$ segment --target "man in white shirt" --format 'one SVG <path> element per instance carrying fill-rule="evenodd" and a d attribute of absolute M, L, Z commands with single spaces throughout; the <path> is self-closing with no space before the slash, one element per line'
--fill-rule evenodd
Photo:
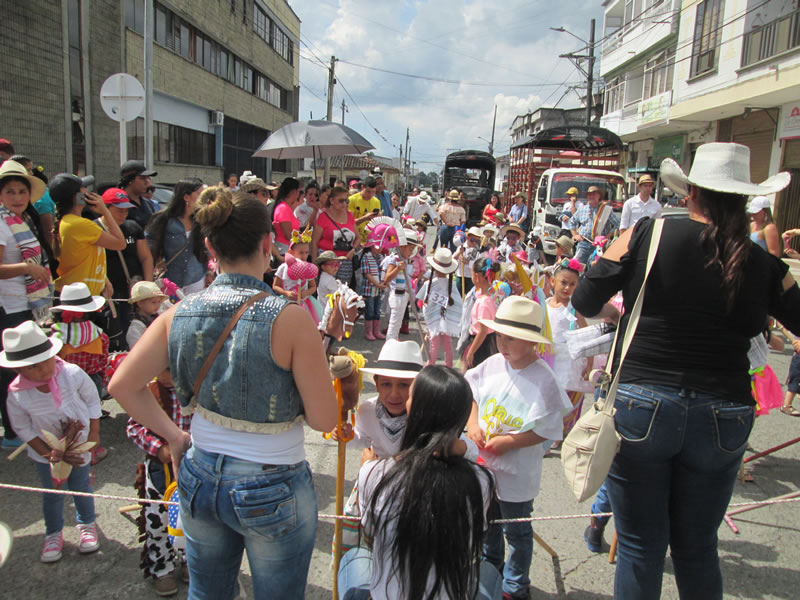
<path fill-rule="evenodd" d="M 623 206 L 620 227 L 620 233 L 632 227 L 641 219 L 645 217 L 656 218 L 660 217 L 662 212 L 662 207 L 651 195 L 656 181 L 648 174 L 644 174 L 638 178 L 638 184 L 639 194 L 626 201 Z"/>
<path fill-rule="evenodd" d="M 430 197 L 424 190 L 417 196 L 413 196 L 409 197 L 403 209 L 403 214 L 410 217 L 413 222 L 423 217 L 426 213 L 431 220 L 431 223 L 438 225 L 439 220 L 439 216 L 429 203 Z"/>

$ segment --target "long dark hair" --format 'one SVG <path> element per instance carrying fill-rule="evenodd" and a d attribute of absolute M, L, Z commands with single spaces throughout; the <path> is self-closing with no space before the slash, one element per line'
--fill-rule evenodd
<path fill-rule="evenodd" d="M 26 221 L 31 227 L 32 232 L 37 239 L 51 266 L 55 263 L 55 255 L 53 250 L 43 235 L 43 230 L 39 213 L 33 206 L 33 202 L 30 201 L 23 212 L 26 217 Z M 31 182 L 26 178 L 21 176 L 7 176 L 0 180 L 0 192 L 9 182 L 18 182 L 24 184 L 30 193 L 32 190 Z"/>
<path fill-rule="evenodd" d="M 170 218 L 182 219 L 186 208 L 185 196 L 193 193 L 203 185 L 202 179 L 194 177 L 190 177 L 179 180 L 175 186 L 172 197 L 167 207 L 153 215 L 147 227 L 148 235 L 155 265 L 164 257 L 164 244 L 168 222 Z M 202 264 L 207 260 L 202 237 L 193 234 L 190 235 L 191 251 Z"/>
<path fill-rule="evenodd" d="M 746 209 L 746 197 L 741 195 L 719 192 L 699 187 L 695 187 L 700 208 L 709 221 L 701 236 L 701 240 L 710 256 L 706 267 L 719 266 L 722 276 L 722 285 L 726 298 L 727 311 L 731 311 L 737 295 L 742 285 L 744 274 L 744 266 L 747 261 L 752 244 L 748 238 L 750 230 Z"/>
<path fill-rule="evenodd" d="M 449 450 L 464 428 L 473 403 L 470 386 L 461 374 L 446 366 L 427 366 L 419 373 L 412 388 L 412 403 L 400 451 L 395 462 L 376 486 L 368 507 L 369 520 L 385 541 L 392 575 L 396 575 L 403 589 L 401 596 L 408 600 L 431 599 L 443 594 L 451 598 L 471 598 L 475 591 L 483 538 L 486 527 L 484 496 L 478 472 L 482 470 L 488 484 L 488 498 L 494 497 L 494 485 L 487 471 L 462 457 L 450 456 Z M 426 592 L 430 573 L 434 577 L 431 589 Z M 375 560 L 374 568 L 382 568 L 383 560 Z M 387 504 L 379 512 L 378 507 L 383 501 Z M 387 539 L 393 529 L 394 539 Z"/>
<path fill-rule="evenodd" d="M 274 212 L 278 205 L 286 200 L 286 199 L 291 192 L 301 189 L 300 181 L 292 177 L 286 177 L 281 183 L 277 191 L 275 202 L 271 203 L 267 206 L 269 222 L 272 223 L 274 216 Z"/>

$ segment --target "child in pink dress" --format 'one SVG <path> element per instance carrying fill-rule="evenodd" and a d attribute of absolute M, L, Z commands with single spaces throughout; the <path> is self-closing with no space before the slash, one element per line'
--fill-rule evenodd
<path fill-rule="evenodd" d="M 318 324 L 323 312 L 317 300 L 312 296 L 316 291 L 316 278 L 319 270 L 317 266 L 312 263 L 306 262 L 309 256 L 311 235 L 305 232 L 301 234 L 295 230 L 292 234 L 291 244 L 285 256 L 285 262 L 277 269 L 273 284 L 273 291 L 277 294 L 282 295 L 291 300 L 296 301 L 308 311 Z"/>

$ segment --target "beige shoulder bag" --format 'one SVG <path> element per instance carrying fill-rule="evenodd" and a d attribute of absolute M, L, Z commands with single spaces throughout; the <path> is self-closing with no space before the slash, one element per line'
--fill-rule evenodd
<path fill-rule="evenodd" d="M 605 397 L 598 400 L 578 421 L 563 443 L 561 451 L 562 466 L 569 485 L 579 502 L 594 496 L 607 477 L 620 444 L 620 437 L 616 430 L 614 420 L 615 410 L 614 406 L 622 364 L 635 334 L 642 308 L 645 287 L 657 252 L 664 223 L 663 219 L 656 219 L 653 226 L 644 279 L 632 311 L 623 339 L 619 363 L 616 373 L 612 381 L 611 372 L 614 353 L 619 337 L 619 327 L 615 337 L 606 367 L 605 386 L 610 381 Z"/>

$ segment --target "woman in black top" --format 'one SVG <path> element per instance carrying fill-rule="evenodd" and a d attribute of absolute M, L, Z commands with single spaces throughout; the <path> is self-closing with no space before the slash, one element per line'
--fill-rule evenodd
<path fill-rule="evenodd" d="M 745 206 L 747 195 L 775 193 L 789 184 L 789 174 L 781 173 L 758 185 L 749 182 L 749 149 L 738 144 L 701 145 L 688 177 L 669 159 L 662 164 L 662 179 L 669 188 L 688 195 L 689 219 L 667 219 L 647 285 L 638 327 L 620 374 L 615 421 L 623 442 L 606 481 L 620 543 L 614 598 L 645 600 L 660 598 L 665 552 L 669 544 L 681 599 L 722 599 L 722 582 L 717 552 L 717 532 L 733 491 L 736 475 L 754 419 L 747 355 L 750 339 L 761 332 L 769 314 L 795 332 L 800 332 L 800 292 L 786 265 L 751 242 Z M 644 277 L 653 221 L 645 218 L 623 234 L 581 281 L 572 299 L 575 309 L 586 316 L 607 316 L 603 304 L 621 288 L 626 312 L 620 323 L 622 336 Z M 620 362 L 618 348 L 613 364 Z"/>

